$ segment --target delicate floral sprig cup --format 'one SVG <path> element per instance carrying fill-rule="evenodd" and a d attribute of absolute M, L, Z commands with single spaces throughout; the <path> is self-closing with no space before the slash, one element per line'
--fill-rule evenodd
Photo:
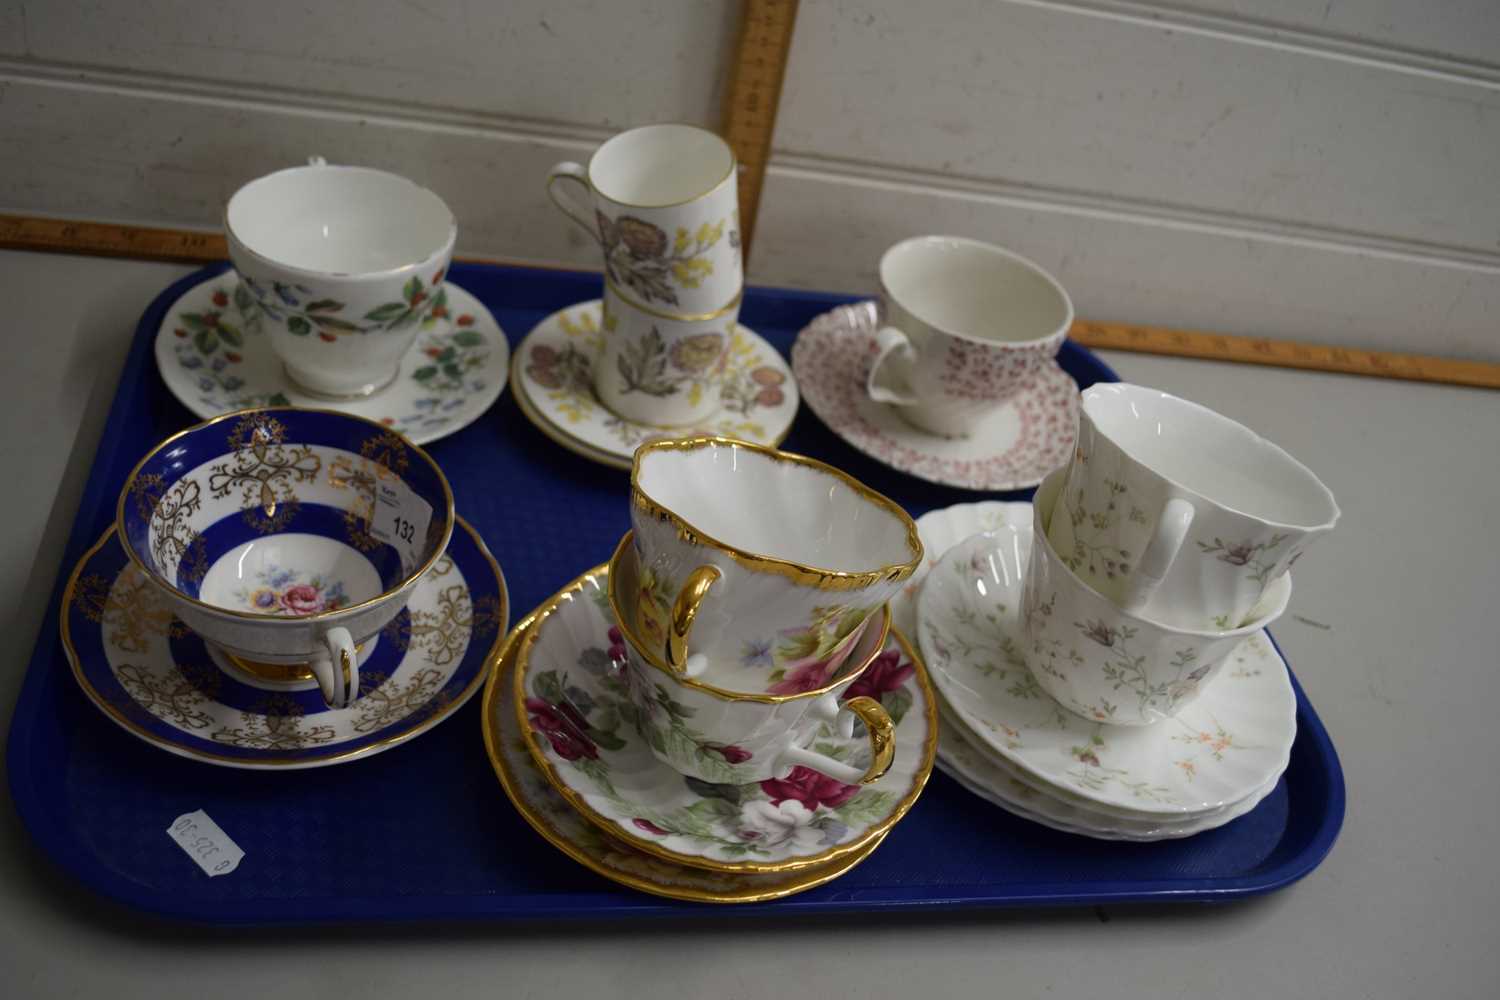
<path fill-rule="evenodd" d="M 632 129 L 610 138 L 595 151 L 586 167 L 574 162 L 560 162 L 548 173 L 547 192 L 559 209 L 598 241 L 603 252 L 606 280 L 620 294 L 639 305 L 674 317 L 707 318 L 739 299 L 743 278 L 740 248 L 735 156 L 726 142 L 710 131 L 683 124 L 655 124 Z M 586 200 L 582 202 L 562 193 L 563 182 L 577 185 Z"/>
<path fill-rule="evenodd" d="M 376 422 L 333 411 L 289 408 L 237 411 L 169 436 L 142 459 L 127 479 L 117 506 L 117 529 L 127 555 L 161 593 L 173 615 L 241 669 L 272 683 L 296 682 L 298 666 L 308 668 L 330 707 L 345 708 L 358 696 L 360 653 L 403 608 L 420 578 L 444 553 L 455 522 L 452 494 L 443 472 L 423 450 Z"/>
<path fill-rule="evenodd" d="M 605 285 L 601 318 L 604 336 L 604 353 L 594 368 L 594 388 L 602 403 L 617 415 L 633 421 L 665 427 L 699 425 L 721 409 L 721 387 L 739 306 L 738 296 L 725 311 L 699 318 L 675 318 L 645 309 L 624 298 L 611 283 Z"/>
<path fill-rule="evenodd" d="M 889 608 L 878 609 L 875 621 L 819 660 L 800 663 L 782 683 L 766 693 L 729 690 L 688 677 L 667 665 L 658 654 L 660 637 L 633 624 L 642 621 L 639 605 L 650 598 L 641 581 L 631 534 L 625 534 L 609 563 L 608 596 L 616 622 L 610 656 L 623 670 L 637 726 L 657 759 L 681 773 L 713 784 L 736 784 L 785 777 L 795 766 L 807 767 L 847 785 L 872 783 L 886 772 L 895 753 L 894 726 L 888 712 L 873 698 L 856 696 L 843 700 L 882 651 L 890 629 Z M 870 763 L 858 767 L 806 746 L 815 736 L 820 723 L 842 723 L 842 734 L 849 736 L 856 718 L 864 724 L 870 747 Z M 644 620 L 651 629 L 650 614 Z"/>
<path fill-rule="evenodd" d="M 839 470 L 806 457 L 725 437 L 689 437 L 647 443 L 636 450 L 631 477 L 631 519 L 643 594 L 637 624 L 657 641 L 657 657 L 675 671 L 736 691 L 771 694 L 786 679 L 777 673 L 819 660 L 855 641 L 871 615 L 889 601 L 918 567 L 923 551 L 913 521 L 898 505 Z"/>
<path fill-rule="evenodd" d="M 1147 726 L 1173 715 L 1196 699 L 1240 642 L 1276 621 L 1286 609 L 1292 590 L 1290 574 L 1282 574 L 1269 587 L 1246 623 L 1237 628 L 1211 631 L 1178 628 L 1122 610 L 1071 570 L 1047 538 L 1048 520 L 1065 515 L 1058 503 L 1065 473 L 1060 469 L 1051 474 L 1037 490 L 1033 503 L 1033 542 L 1022 591 L 1022 621 L 1025 663 L 1041 687 L 1067 709 L 1091 721 L 1122 726 Z"/>
<path fill-rule="evenodd" d="M 393 382 L 424 318 L 433 313 L 457 234 L 456 220 L 441 197 L 405 178 L 371 168 L 330 165 L 317 157 L 306 166 L 281 170 L 245 184 L 228 201 L 224 223 L 231 262 L 270 324 L 271 343 L 291 378 L 303 391 L 331 399 L 352 399 L 371 395 Z"/>
<path fill-rule="evenodd" d="M 964 437 L 981 417 L 1003 404 L 1058 353 L 1074 318 L 1071 300 L 1056 279 L 1031 261 L 999 247 L 971 239 L 947 236 L 922 236 L 900 242 L 886 251 L 880 263 L 883 322 L 876 336 L 878 352 L 865 381 L 871 399 L 897 407 L 900 415 L 919 429 L 949 437 Z"/>
<path fill-rule="evenodd" d="M 1048 529 L 1053 548 L 1076 574 L 1117 604 L 1153 620 L 1189 629 L 1227 629 L 1243 624 L 1268 588 L 1293 564 L 1313 541 L 1332 530 L 1340 513 L 1331 491 L 1308 469 L 1282 449 L 1242 425 L 1201 406 L 1159 390 L 1123 383 L 1099 383 L 1083 391 L 1078 441 Z"/>

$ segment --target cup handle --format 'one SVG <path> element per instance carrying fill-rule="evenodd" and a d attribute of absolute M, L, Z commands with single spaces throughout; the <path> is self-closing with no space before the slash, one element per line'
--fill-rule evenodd
<path fill-rule="evenodd" d="M 1165 504 L 1152 536 L 1129 579 L 1122 603 L 1123 611 L 1137 611 L 1147 603 L 1168 572 L 1184 543 L 1196 511 L 1191 502 L 1179 497 L 1173 497 Z"/>
<path fill-rule="evenodd" d="M 877 402 L 903 406 L 917 405 L 917 397 L 911 392 L 898 392 L 878 384 L 879 373 L 894 351 L 909 365 L 916 360 L 916 350 L 905 333 L 894 327 L 885 326 L 877 331 L 876 338 L 878 353 L 867 377 L 867 392 L 871 399 Z"/>
<path fill-rule="evenodd" d="M 867 696 L 859 696 L 844 702 L 841 707 L 865 723 L 871 754 L 870 764 L 863 771 L 827 756 L 801 747 L 790 746 L 778 757 L 778 773 L 785 767 L 803 765 L 845 784 L 870 784 L 885 775 L 894 761 L 895 749 L 895 726 L 889 715 L 879 702 Z"/>
<path fill-rule="evenodd" d="M 325 702 L 330 708 L 337 709 L 347 708 L 359 695 L 359 668 L 355 645 L 347 628 L 333 627 L 321 637 L 327 648 L 315 653 L 310 663 Z"/>
<path fill-rule="evenodd" d="M 591 190 L 585 168 L 576 162 L 564 161 L 553 166 L 549 172 L 546 184 L 547 195 L 563 213 L 580 226 L 597 242 L 601 238 L 596 228 L 592 209 L 575 201 L 569 196 L 562 195 L 556 185 L 561 181 L 570 181 L 579 185 L 587 197 Z"/>
<path fill-rule="evenodd" d="M 713 584 L 721 579 L 721 571 L 715 566 L 707 564 L 696 568 L 689 576 L 674 602 L 668 623 L 665 656 L 668 665 L 675 671 L 690 677 L 702 672 L 703 663 L 692 663 L 702 657 L 689 657 L 688 648 L 689 635 L 701 605 Z"/>

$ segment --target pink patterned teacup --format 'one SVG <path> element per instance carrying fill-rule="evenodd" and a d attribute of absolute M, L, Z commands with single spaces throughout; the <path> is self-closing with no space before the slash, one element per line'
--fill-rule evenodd
<path fill-rule="evenodd" d="M 1073 306 L 1063 286 L 1036 264 L 1007 250 L 975 240 L 949 236 L 921 236 L 898 243 L 885 253 L 880 264 L 884 327 L 877 333 L 878 354 L 867 378 L 867 392 L 873 400 L 899 407 L 898 413 L 917 428 L 948 437 L 963 437 L 980 417 L 1007 401 L 1038 369 L 1057 354 L 1073 321 Z"/>

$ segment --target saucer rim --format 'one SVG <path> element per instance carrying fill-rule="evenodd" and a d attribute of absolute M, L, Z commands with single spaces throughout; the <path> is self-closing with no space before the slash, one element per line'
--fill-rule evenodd
<path fill-rule="evenodd" d="M 850 842 L 837 844 L 817 854 L 769 862 L 731 862 L 673 851 L 655 842 L 632 837 L 619 823 L 595 810 L 582 795 L 561 778 L 539 743 L 525 712 L 525 681 L 532 651 L 545 619 L 576 598 L 587 599 L 583 592 L 592 577 L 596 588 L 608 575 L 608 563 L 600 564 L 576 577 L 533 610 L 534 621 L 518 650 L 511 704 L 529 752 L 550 784 L 584 817 L 607 834 L 666 861 L 695 868 L 728 873 L 778 873 L 818 866 L 858 851 L 891 830 L 907 814 L 925 789 L 936 761 L 938 743 L 937 692 L 918 648 L 892 626 L 889 636 L 915 667 L 913 676 L 925 700 L 923 715 L 928 728 L 906 792 L 882 819 Z M 657 767 L 669 767 L 658 761 Z"/>
<path fill-rule="evenodd" d="M 496 654 L 505 640 L 510 611 L 510 599 L 507 581 L 499 564 L 477 531 L 462 517 L 455 514 L 455 525 L 464 527 L 495 574 L 500 602 L 499 625 L 495 639 L 470 683 L 451 700 L 445 710 L 434 714 L 417 727 L 362 746 L 321 756 L 241 758 L 188 748 L 149 731 L 122 716 L 92 685 L 83 672 L 82 661 L 73 644 L 65 610 L 72 598 L 84 567 L 116 535 L 117 527 L 112 524 L 75 564 L 60 598 L 59 635 L 73 676 L 85 696 L 107 718 L 138 739 L 175 756 L 215 766 L 244 770 L 275 771 L 303 770 L 336 765 L 371 756 L 393 748 L 424 734 L 452 716 L 480 691 L 493 666 Z"/>
<path fill-rule="evenodd" d="M 611 452 L 568 434 L 566 430 L 546 417 L 530 398 L 523 377 L 521 360 L 524 356 L 524 348 L 537 331 L 560 315 L 569 311 L 598 304 L 602 307 L 602 298 L 584 299 L 558 309 L 536 322 L 510 354 L 508 383 L 522 415 L 546 437 L 566 450 L 596 463 L 629 472 L 633 469 L 634 448 L 627 455 Z M 797 406 L 791 407 L 784 426 L 764 442 L 749 442 L 773 448 L 779 447 L 790 433 L 803 398 L 791 362 L 768 340 L 752 328 L 736 321 L 736 328 L 765 346 L 781 363 L 789 380 L 797 390 Z M 622 417 L 598 399 L 598 405 L 620 420 L 669 435 L 682 437 L 701 436 L 705 433 L 697 424 L 688 424 L 675 428 L 647 424 Z"/>
<path fill-rule="evenodd" d="M 1029 474 L 1020 478 L 991 480 L 981 483 L 931 475 L 905 465 L 898 465 L 869 449 L 865 440 L 847 434 L 847 424 L 835 424 L 813 400 L 813 395 L 802 388 L 807 383 L 797 374 L 802 397 L 808 408 L 831 433 L 866 457 L 896 471 L 931 484 L 981 493 L 1004 492 L 1028 489 L 1039 485 L 1055 466 L 1050 466 L 1033 478 Z M 790 351 L 791 365 L 795 376 L 799 366 L 797 360 L 804 337 L 836 336 L 840 327 L 848 328 L 853 321 L 845 318 L 849 311 L 864 306 L 873 306 L 876 300 L 868 299 L 833 308 L 816 316 L 799 331 Z M 1029 382 L 1034 382 L 1045 377 L 1062 376 L 1077 390 L 1077 382 L 1054 356 L 1048 358 Z M 1076 422 L 1077 404 L 1075 404 L 1073 441 L 1069 449 L 1076 443 Z M 913 432 L 928 437 L 934 437 L 913 428 Z M 984 456 L 978 456 L 968 461 L 983 460 Z"/>
<path fill-rule="evenodd" d="M 714 891 L 670 887 L 610 866 L 556 828 L 518 789 L 519 779 L 511 770 L 499 745 L 500 734 L 495 715 L 509 707 L 500 703 L 505 697 L 507 671 L 514 674 L 519 647 L 538 617 L 540 606 L 516 624 L 491 665 L 481 702 L 481 726 L 486 753 L 502 788 L 514 808 L 539 836 L 577 863 L 603 877 L 621 885 L 663 898 L 726 905 L 767 902 L 820 887 L 852 870 L 869 857 L 885 839 L 887 831 L 860 850 L 826 864 L 802 870 L 806 877 L 773 889 L 751 886 L 738 890 Z M 745 873 L 711 872 L 682 864 L 683 868 L 700 874 L 741 876 Z M 621 845 L 635 851 L 635 845 L 620 841 Z M 606 838 L 616 839 L 607 829 L 602 832 Z"/>
<path fill-rule="evenodd" d="M 183 392 L 167 376 L 162 359 L 161 344 L 171 345 L 171 319 L 184 301 L 210 283 L 223 279 L 238 281 L 238 276 L 230 267 L 209 275 L 193 284 L 167 306 L 161 323 L 152 338 L 151 353 L 153 366 L 172 397 L 200 421 L 206 421 L 238 411 L 214 409 L 203 405 L 199 400 Z M 475 406 L 472 415 L 461 421 L 435 429 L 408 433 L 391 426 L 385 428 L 402 434 L 415 445 L 425 446 L 465 429 L 479 420 L 493 408 L 505 391 L 509 380 L 503 375 L 495 380 L 495 387 L 472 397 L 483 402 Z M 504 368 L 508 373 L 513 354 L 508 334 L 485 303 L 474 293 L 445 275 L 443 284 L 445 288 L 458 290 L 469 297 L 493 327 L 497 350 L 504 353 Z M 360 416 L 344 407 L 378 398 L 381 393 L 349 400 L 324 399 L 313 397 L 290 380 L 283 369 L 278 391 L 291 390 L 316 401 L 301 407 L 329 409 L 345 415 Z M 414 340 L 412 347 L 401 359 L 404 364 L 411 350 L 416 350 L 418 341 Z M 377 417 L 365 417 L 377 423 Z"/>
<path fill-rule="evenodd" d="M 1281 671 L 1280 680 L 1288 695 L 1289 712 L 1285 727 L 1288 733 L 1275 765 L 1266 772 L 1279 775 L 1286 770 L 1297 732 L 1295 691 L 1292 687 L 1286 661 L 1272 642 L 1267 631 L 1263 628 L 1240 640 L 1245 641 L 1264 634 Z M 1230 800 L 1220 800 L 1194 807 L 1176 806 L 1168 808 L 1146 810 L 1124 805 L 1087 788 L 1068 789 L 1090 801 L 1117 808 L 1130 808 L 1152 817 L 1201 815 L 1215 809 L 1229 807 L 1245 799 L 1245 794 Z M 934 683 L 953 712 L 977 734 L 983 744 L 1028 773 L 1049 784 L 1056 784 L 1051 778 L 1023 759 L 987 739 L 976 723 L 969 718 L 970 713 L 949 698 L 943 685 L 937 678 L 943 673 L 934 670 Z M 927 594 L 927 585 L 932 576 L 930 571 L 924 577 L 917 598 L 916 615 L 919 626 L 919 643 L 926 630 L 920 627 L 928 620 L 920 611 Z M 981 531 L 961 539 L 941 555 L 932 570 L 943 566 L 947 554 L 981 536 L 993 540 L 994 531 Z M 1032 523 L 1023 525 L 1005 525 L 1018 531 L 1033 532 Z M 1052 700 L 1071 717 L 1085 723 L 1090 722 Z M 1149 732 L 1156 727 L 1106 727 Z M 1197 704 L 1204 705 L 1204 696 L 1200 696 Z M 1019 603 L 1015 614 L 1019 616 Z M 1015 585 L 1019 589 L 1019 580 Z"/>

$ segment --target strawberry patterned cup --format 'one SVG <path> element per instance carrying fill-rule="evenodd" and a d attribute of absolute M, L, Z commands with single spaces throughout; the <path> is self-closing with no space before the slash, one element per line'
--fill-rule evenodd
<path fill-rule="evenodd" d="M 979 419 L 1008 400 L 1058 353 L 1074 318 L 1069 295 L 1054 278 L 1031 261 L 996 246 L 961 237 L 923 236 L 900 242 L 887 251 L 880 262 L 884 325 L 877 334 L 878 354 L 867 376 L 866 391 L 873 400 L 897 407 L 901 416 L 919 429 L 947 437 L 965 437 Z"/>
<path fill-rule="evenodd" d="M 443 282 L 458 231 L 452 212 L 436 194 L 404 178 L 370 168 L 329 165 L 317 157 L 307 166 L 281 170 L 246 184 L 230 199 L 224 217 L 230 257 L 243 283 L 270 322 L 271 343 L 292 381 L 309 394 L 340 400 L 369 396 L 393 382 L 424 318 L 444 315 L 446 304 Z"/>

